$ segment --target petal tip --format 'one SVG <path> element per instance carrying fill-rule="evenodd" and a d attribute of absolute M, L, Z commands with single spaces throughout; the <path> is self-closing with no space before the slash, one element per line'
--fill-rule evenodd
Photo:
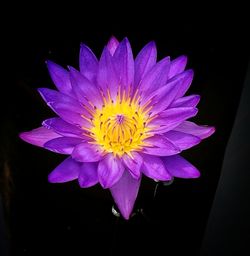
<path fill-rule="evenodd" d="M 193 169 L 192 174 L 191 172 L 187 178 L 194 179 L 198 178 L 202 175 L 200 173 L 196 168 L 195 171 Z"/>
<path fill-rule="evenodd" d="M 181 55 L 179 58 L 182 62 L 186 63 L 188 58 L 187 55 L 183 54 L 185 55 Z"/>
<path fill-rule="evenodd" d="M 24 141 L 27 142 L 27 132 L 22 132 L 18 134 L 18 137 Z"/>
<path fill-rule="evenodd" d="M 131 213 L 121 213 L 125 220 L 129 220 L 130 216 Z"/>
<path fill-rule="evenodd" d="M 55 179 L 54 175 L 49 174 L 48 177 L 48 182 L 51 183 L 57 183 L 56 178 Z"/>
<path fill-rule="evenodd" d="M 45 60 L 45 64 L 49 67 L 48 68 L 53 65 L 55 65 L 55 63 L 53 61 L 49 60 Z"/>
<path fill-rule="evenodd" d="M 193 69 L 189 69 L 186 71 L 189 76 L 192 77 L 194 76 L 194 70 Z"/>
<path fill-rule="evenodd" d="M 211 125 L 210 130 L 207 135 L 207 137 L 208 137 L 214 134 L 216 130 L 216 129 L 213 125 L 212 127 Z"/>

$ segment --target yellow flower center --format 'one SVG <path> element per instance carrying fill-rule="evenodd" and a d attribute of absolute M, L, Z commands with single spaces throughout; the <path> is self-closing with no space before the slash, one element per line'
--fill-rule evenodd
<path fill-rule="evenodd" d="M 100 108 L 95 110 L 92 121 L 93 126 L 90 130 L 91 137 L 94 139 L 94 143 L 100 145 L 105 152 L 113 153 L 115 155 L 121 156 L 126 153 L 130 155 L 130 151 L 140 150 L 145 144 L 143 140 L 153 135 L 149 133 L 150 129 L 146 127 L 150 119 L 149 114 L 150 108 L 147 103 L 140 107 L 139 98 L 135 96 L 131 99 L 124 91 L 122 96 L 119 92 L 115 101 L 111 100 L 109 93 L 107 98 L 103 96 L 104 105 Z"/>

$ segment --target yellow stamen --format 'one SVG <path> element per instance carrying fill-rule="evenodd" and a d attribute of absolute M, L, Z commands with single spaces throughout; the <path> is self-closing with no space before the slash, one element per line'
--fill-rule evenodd
<path fill-rule="evenodd" d="M 150 132 L 151 129 L 146 125 L 148 120 L 148 101 L 146 106 L 140 106 L 138 103 L 138 96 L 131 99 L 124 89 L 123 91 L 120 87 L 115 101 L 111 101 L 110 92 L 107 92 L 108 100 L 103 96 L 104 105 L 100 108 L 95 109 L 92 120 L 93 127 L 89 129 L 91 137 L 93 138 L 94 143 L 99 145 L 107 152 L 112 153 L 116 156 L 121 156 L 126 153 L 126 154 L 131 155 L 131 151 L 139 150 L 143 148 L 145 139 L 152 136 Z"/>

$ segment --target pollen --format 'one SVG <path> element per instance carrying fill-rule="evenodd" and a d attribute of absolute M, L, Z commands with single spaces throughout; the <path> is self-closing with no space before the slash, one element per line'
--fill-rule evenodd
<path fill-rule="evenodd" d="M 139 99 L 136 92 L 132 98 L 124 92 L 122 94 L 119 89 L 115 100 L 111 99 L 109 92 L 103 98 L 104 105 L 100 108 L 95 109 L 95 113 L 93 115 L 92 123 L 93 127 L 89 130 L 94 143 L 100 145 L 105 152 L 112 153 L 116 156 L 121 156 L 126 153 L 130 155 L 131 151 L 137 151 L 143 148 L 145 139 L 154 135 L 150 134 L 150 130 L 147 126 L 147 122 L 150 118 L 149 111 L 150 109 L 146 106 L 140 106 Z"/>

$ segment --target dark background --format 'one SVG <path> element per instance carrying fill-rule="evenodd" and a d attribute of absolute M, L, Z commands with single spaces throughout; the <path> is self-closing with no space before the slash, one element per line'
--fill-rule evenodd
<path fill-rule="evenodd" d="M 247 37 L 247 24 L 242 16 L 235 18 L 235 14 L 218 12 L 205 15 L 205 9 L 196 17 L 188 13 L 184 15 L 175 8 L 169 16 L 169 10 L 163 15 L 152 10 L 151 14 L 129 12 L 124 16 L 118 12 L 101 16 L 93 9 L 83 9 L 75 13 L 70 10 L 65 14 L 61 14 L 59 10 L 43 11 L 38 4 L 33 11 L 18 12 L 11 16 L 13 23 L 6 28 L 7 48 L 2 49 L 3 55 L 7 55 L 5 82 L 2 96 L 1 135 L 1 190 L 4 219 L 1 229 L 3 239 L 0 248 L 6 246 L 13 255 L 100 255 L 142 255 L 151 252 L 160 255 L 199 255 L 222 167 L 225 151 L 235 118 L 246 74 L 249 57 L 249 47 Z M 129 38 L 135 56 L 148 41 L 155 40 L 158 48 L 158 60 L 169 54 L 173 58 L 183 54 L 188 55 L 188 68 L 193 68 L 195 73 L 194 80 L 189 92 L 202 95 L 198 114 L 193 120 L 199 124 L 215 125 L 216 133 L 197 146 L 182 154 L 200 170 L 202 176 L 196 180 L 175 179 L 173 185 L 167 186 L 159 185 L 157 193 L 154 199 L 155 182 L 144 177 L 135 206 L 135 215 L 128 221 L 113 216 L 111 212 L 113 201 L 108 190 L 103 190 L 99 185 L 88 189 L 81 189 L 76 182 L 61 184 L 48 184 L 47 175 L 65 158 L 23 142 L 17 137 L 19 132 L 39 127 L 42 121 L 54 115 L 38 95 L 37 88 L 42 87 L 54 88 L 46 69 L 45 60 L 50 59 L 63 66 L 71 65 L 77 68 L 80 42 L 87 43 L 99 57 L 103 47 L 112 34 L 120 40 L 125 36 Z M 239 230 L 238 235 L 245 237 L 249 230 Z"/>

